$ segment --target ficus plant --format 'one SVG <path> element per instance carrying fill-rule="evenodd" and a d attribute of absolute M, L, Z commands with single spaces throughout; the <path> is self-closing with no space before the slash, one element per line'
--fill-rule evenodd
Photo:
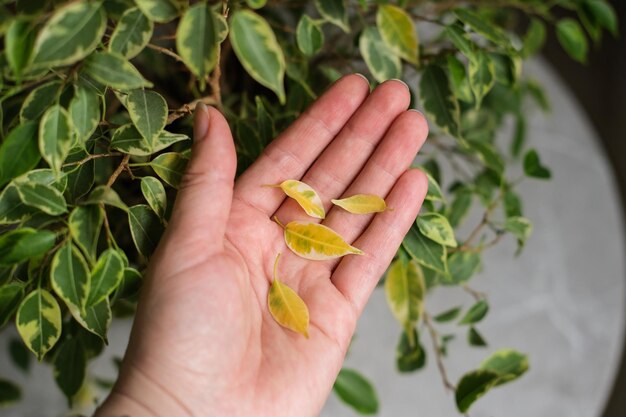
<path fill-rule="evenodd" d="M 400 372 L 416 372 L 427 364 L 440 368 L 444 389 L 452 391 L 460 413 L 466 413 L 474 401 L 490 389 L 519 377 L 529 368 L 527 356 L 507 347 L 487 356 L 482 364 L 467 363 L 467 373 L 452 381 L 445 371 L 446 355 L 455 353 L 448 342 L 458 334 L 479 350 L 488 344 L 478 327 L 489 311 L 488 295 L 471 287 L 471 279 L 489 265 L 481 264 L 482 253 L 505 238 L 516 239 L 520 251 L 531 233 L 531 221 L 523 216 L 522 198 L 515 191 L 521 181 L 551 177 L 536 151 L 526 146 L 526 114 L 530 107 L 549 108 L 540 84 L 524 75 L 523 62 L 540 50 L 548 31 L 554 31 L 562 47 L 575 61 L 584 62 L 591 42 L 597 43 L 606 32 L 616 35 L 616 15 L 605 0 L 473 0 L 469 1 L 375 0 L 214 0 L 1 0 L 0 25 L 3 49 L 0 59 L 0 327 L 16 327 L 21 339 L 10 339 L 8 350 L 16 365 L 27 371 L 33 355 L 54 368 L 54 379 L 72 407 L 86 398 L 91 386 L 111 384 L 87 372 L 87 364 L 103 353 L 112 319 L 132 315 L 146 265 L 165 228 L 190 151 L 191 113 L 198 102 L 217 107 L 226 115 L 236 138 L 239 171 L 244 170 L 274 137 L 294 120 L 325 88 L 343 74 L 361 70 L 373 86 L 390 78 L 405 79 L 412 92 L 414 106 L 426 112 L 431 126 L 430 138 L 415 163 L 428 173 L 429 191 L 421 212 L 387 274 L 383 287 L 400 330 L 397 350 L 388 363 Z M 375 413 L 378 407 L 374 386 L 354 369 L 342 369 L 335 384 L 336 395 L 361 413 Z M 427 295 L 433 287 L 462 287 L 468 294 L 467 305 L 432 312 Z M 0 374 L 0 404 L 19 400 L 20 388 Z M 511 137 L 500 134 L 506 120 L 515 124 Z M 432 345 L 433 356 L 426 358 L 425 343 Z M 472 225 L 470 211 L 482 213 Z"/>

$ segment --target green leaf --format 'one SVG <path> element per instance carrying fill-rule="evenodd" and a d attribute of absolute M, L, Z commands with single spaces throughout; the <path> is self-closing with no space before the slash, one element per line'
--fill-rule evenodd
<path fill-rule="evenodd" d="M 444 197 L 440 187 L 437 181 L 427 172 L 425 172 L 428 180 L 428 190 L 425 199 L 431 201 L 444 201 Z"/>
<path fill-rule="evenodd" d="M 470 10 L 465 8 L 459 8 L 455 10 L 456 16 L 464 23 L 471 27 L 475 32 L 483 36 L 487 39 L 505 48 L 511 47 L 510 41 L 506 33 L 503 32 L 498 26 Z"/>
<path fill-rule="evenodd" d="M 128 59 L 131 59 L 141 52 L 149 42 L 152 36 L 154 27 L 153 22 L 146 17 L 138 8 L 129 8 L 123 14 L 117 24 L 111 36 L 109 44 L 109 50 L 118 53 Z"/>
<path fill-rule="evenodd" d="M 418 41 L 417 34 L 413 20 L 404 10 L 394 5 L 387 4 L 379 6 L 376 17 L 376 23 L 383 40 L 393 52 L 402 58 L 412 63 L 417 64 L 418 60 Z"/>
<path fill-rule="evenodd" d="M 162 154 L 153 159 L 149 164 L 158 176 L 171 186 L 175 188 L 179 185 L 182 179 L 188 160 L 178 153 L 171 152 Z"/>
<path fill-rule="evenodd" d="M 504 195 L 503 202 L 503 206 L 505 213 L 506 218 L 517 216 L 522 216 L 522 203 L 518 194 L 511 190 L 507 190 Z"/>
<path fill-rule="evenodd" d="M 150 20 L 161 23 L 165 23 L 177 17 L 186 2 L 181 0 L 135 0 L 135 2 L 139 8 Z"/>
<path fill-rule="evenodd" d="M 544 23 L 540 19 L 532 18 L 525 35 L 523 39 L 523 44 L 522 55 L 526 58 L 531 56 L 537 53 L 543 46 L 545 42 L 546 36 L 546 28 Z"/>
<path fill-rule="evenodd" d="M 296 28 L 296 39 L 298 47 L 302 53 L 309 56 L 313 55 L 319 51 L 323 45 L 324 41 L 324 35 L 319 25 L 312 19 L 308 15 L 304 14 L 300 19 Z"/>
<path fill-rule="evenodd" d="M 125 58 L 121 55 L 111 52 L 97 52 L 90 55 L 84 62 L 84 71 L 88 74 L 95 80 L 109 87 L 122 91 L 126 91 L 144 87 L 148 88 L 152 87 L 152 83 L 144 79 L 141 73 Z"/>
<path fill-rule="evenodd" d="M 382 82 L 388 79 L 400 78 L 402 70 L 400 58 L 389 50 L 382 38 L 379 31 L 374 27 L 366 27 L 361 34 L 359 41 L 359 50 L 368 68 L 374 77 L 378 82 Z"/>
<path fill-rule="evenodd" d="M 176 38 L 176 48 L 184 63 L 191 71 L 191 72 L 202 80 L 213 70 L 218 61 L 219 39 L 217 20 L 213 11 L 206 3 L 201 2 L 188 9 L 182 18 L 178 26 Z"/>
<path fill-rule="evenodd" d="M 41 85 L 31 91 L 25 99 L 20 110 L 20 122 L 24 123 L 28 121 L 37 121 L 42 116 L 44 112 L 56 102 L 58 97 L 61 93 L 62 83 L 59 81 L 52 81 Z"/>
<path fill-rule="evenodd" d="M 393 262 L 387 273 L 385 281 L 385 290 L 387 302 L 390 309 L 396 319 L 404 329 L 409 329 L 414 327 L 420 319 L 423 312 L 424 306 L 425 286 L 423 274 L 420 267 L 413 261 L 408 261 L 405 256 L 401 256 L 397 260 Z"/>
<path fill-rule="evenodd" d="M 438 322 L 443 323 L 449 322 L 455 320 L 459 315 L 461 311 L 461 307 L 455 307 L 453 308 L 445 311 L 433 317 L 434 320 Z"/>
<path fill-rule="evenodd" d="M 487 343 L 483 337 L 478 331 L 477 329 L 472 326 L 471 326 L 468 331 L 468 342 L 470 346 L 479 347 L 486 347 Z"/>
<path fill-rule="evenodd" d="M 450 77 L 451 86 L 455 96 L 460 100 L 468 103 L 473 102 L 474 98 L 472 93 L 464 64 L 454 55 L 449 55 L 447 59 L 448 66 L 448 70 Z"/>
<path fill-rule="evenodd" d="M 19 79 L 29 62 L 32 52 L 35 40 L 35 26 L 31 20 L 27 18 L 19 17 L 12 21 L 5 35 L 5 51 L 8 64 L 16 78 Z"/>
<path fill-rule="evenodd" d="M 76 337 L 71 337 L 63 342 L 60 346 L 54 358 L 54 377 L 57 385 L 65 395 L 71 408 L 72 405 L 72 399 L 78 392 L 84 383 L 86 371 L 87 361 L 84 348 L 80 338 Z"/>
<path fill-rule="evenodd" d="M 163 228 L 159 218 L 147 205 L 136 205 L 129 208 L 128 216 L 131 234 L 136 247 L 140 254 L 148 259 L 157 246 L 163 232 Z"/>
<path fill-rule="evenodd" d="M 322 17 L 327 21 L 341 28 L 344 32 L 349 33 L 350 29 L 348 21 L 347 4 L 347 0 L 315 0 L 315 6 Z"/>
<path fill-rule="evenodd" d="M 150 90 L 139 89 L 131 91 L 127 98 L 126 105 L 132 121 L 138 131 L 147 142 L 152 150 L 165 126 L 168 114 L 168 107 L 164 98 L 160 94 Z"/>
<path fill-rule="evenodd" d="M 134 125 L 129 123 L 118 128 L 113 135 L 111 143 L 111 147 L 124 153 L 130 154 L 134 156 L 147 156 L 158 152 L 177 142 L 191 139 L 187 136 L 182 134 L 176 134 L 165 131 L 161 132 L 153 144 L 150 144 L 139 132 Z"/>
<path fill-rule="evenodd" d="M 434 213 L 425 213 L 418 216 L 416 223 L 421 233 L 430 239 L 442 245 L 453 247 L 457 247 L 457 243 L 454 235 L 454 231 L 448 221 L 442 214 L 432 212 Z"/>
<path fill-rule="evenodd" d="M 429 65 L 424 69 L 420 83 L 420 96 L 425 110 L 433 122 L 444 131 L 456 137 L 460 136 L 460 113 L 459 104 L 450 87 L 448 79 L 442 68 L 436 65 Z"/>
<path fill-rule="evenodd" d="M 13 315 L 17 309 L 24 296 L 24 286 L 20 283 L 8 283 L 0 287 L 0 328 L 4 327 L 4 326 Z"/>
<path fill-rule="evenodd" d="M 474 274 L 480 270 L 481 264 L 480 254 L 469 251 L 457 251 L 450 255 L 447 261 L 449 272 L 440 282 L 444 285 L 458 285 L 468 281 Z"/>
<path fill-rule="evenodd" d="M 23 182 L 33 182 L 56 186 L 58 190 L 64 188 L 59 185 L 55 184 L 56 177 L 52 175 L 48 178 L 43 178 L 42 172 L 51 172 L 51 170 L 35 170 L 25 174 L 7 185 L 0 195 L 0 224 L 13 224 L 25 220 L 27 217 L 39 212 L 38 210 L 23 203 L 18 192 L 16 184 Z M 61 178 L 60 183 L 64 182 Z"/>
<path fill-rule="evenodd" d="M 258 131 L 259 137 L 262 144 L 267 144 L 274 139 L 275 135 L 275 129 L 274 122 L 265 105 L 263 101 L 260 96 L 255 96 L 256 111 Z"/>
<path fill-rule="evenodd" d="M 19 306 L 16 318 L 16 326 L 19 333 L 26 345 L 37 357 L 40 361 L 49 350 L 54 346 L 61 334 L 62 321 L 60 308 L 56 300 L 48 291 L 41 289 L 36 289 L 26 296 L 26 297 Z"/>
<path fill-rule="evenodd" d="M 473 305 L 466 313 L 459 323 L 461 325 L 470 324 L 474 324 L 480 322 L 487 314 L 489 310 L 489 306 L 486 300 L 480 300 Z"/>
<path fill-rule="evenodd" d="M 4 407 L 6 406 L 20 401 L 22 397 L 21 390 L 18 386 L 8 380 L 0 379 L 0 407 Z"/>
<path fill-rule="evenodd" d="M 98 336 L 107 344 L 107 334 L 112 316 L 110 305 L 108 299 L 104 299 L 103 301 L 93 306 L 84 308 L 86 312 L 82 313 L 74 307 L 70 307 L 70 311 L 77 322 L 84 328 L 90 332 Z"/>
<path fill-rule="evenodd" d="M 446 254 L 446 247 L 435 242 L 427 238 L 420 232 L 418 228 L 414 225 L 409 231 L 404 239 L 402 244 L 404 248 L 416 262 L 425 267 L 445 274 L 447 273 Z"/>
<path fill-rule="evenodd" d="M 538 154 L 535 149 L 531 149 L 524 155 L 524 172 L 527 176 L 540 179 L 551 179 L 551 172 L 547 167 L 543 166 L 541 162 Z"/>
<path fill-rule="evenodd" d="M 0 237 L 0 265 L 10 265 L 22 262 L 39 256 L 44 254 L 53 247 L 56 240 L 56 233 L 46 230 L 37 230 L 30 228 L 18 228 L 2 234 Z"/>
<path fill-rule="evenodd" d="M 489 55 L 482 51 L 478 51 L 469 63 L 469 81 L 470 87 L 474 95 L 476 102 L 476 107 L 480 107 L 483 98 L 492 88 L 495 82 L 495 64 Z"/>
<path fill-rule="evenodd" d="M 464 29 L 456 23 L 446 27 L 444 31 L 445 35 L 451 40 L 453 44 L 463 55 L 469 59 L 474 59 L 474 54 L 477 48 L 474 42 L 471 41 L 468 36 Z"/>
<path fill-rule="evenodd" d="M 492 169 L 494 171 L 499 175 L 503 174 L 505 167 L 504 161 L 496 149 L 494 145 L 484 142 L 473 141 L 469 144 L 473 150 L 476 151 L 479 158 L 484 164 L 488 168 Z"/>
<path fill-rule="evenodd" d="M 65 169 L 66 174 L 64 177 L 68 182 L 66 191 L 68 201 L 74 203 L 90 191 L 93 185 L 95 178 L 96 159 L 92 159 L 77 166 L 67 166 Z M 88 154 L 82 149 L 78 152 L 71 153 L 65 161 L 69 163 L 79 161 Z"/>
<path fill-rule="evenodd" d="M 74 141 L 72 133 L 72 128 L 67 111 L 59 105 L 53 105 L 45 111 L 40 122 L 39 131 L 39 149 L 44 159 L 55 172 L 59 173 L 65 159 L 68 155 Z"/>
<path fill-rule="evenodd" d="M 73 129 L 77 145 L 84 145 L 94 132 L 99 124 L 101 117 L 100 102 L 100 98 L 93 89 L 87 88 L 80 86 L 76 86 L 75 94 L 69 106 L 69 115 Z"/>
<path fill-rule="evenodd" d="M 21 370 L 25 373 L 29 371 L 31 366 L 32 360 L 32 356 L 24 344 L 20 339 L 14 338 L 10 340 L 9 347 L 9 351 L 12 362 Z"/>
<path fill-rule="evenodd" d="M 246 0 L 247 5 L 252 8 L 255 9 L 259 9 L 265 6 L 267 2 L 267 0 Z"/>
<path fill-rule="evenodd" d="M 481 397 L 497 384 L 500 377 L 498 373 L 486 370 L 476 370 L 467 373 L 463 376 L 457 385 L 455 396 L 457 407 L 461 413 L 465 413 L 475 401 Z"/>
<path fill-rule="evenodd" d="M 101 207 L 96 205 L 77 206 L 70 214 L 68 222 L 68 226 L 70 234 L 73 240 L 82 250 L 90 262 L 94 262 L 96 257 L 98 241 L 103 221 L 103 215 Z"/>
<path fill-rule="evenodd" d="M 580 6 L 584 14 L 589 20 L 591 25 L 596 28 L 599 33 L 601 28 L 606 28 L 613 36 L 617 37 L 618 33 L 618 21 L 617 16 L 613 7 L 611 4 L 604 0 L 584 0 Z"/>
<path fill-rule="evenodd" d="M 341 400 L 361 414 L 375 414 L 378 410 L 378 399 L 374 388 L 369 381 L 356 371 L 351 369 L 342 368 L 338 375 L 333 387 L 334 391 Z"/>
<path fill-rule="evenodd" d="M 50 273 L 50 278 L 52 287 L 57 295 L 62 299 L 71 311 L 74 310 L 81 313 L 84 309 L 89 289 L 89 283 L 90 277 L 88 267 L 82 255 L 72 243 L 67 243 L 56 252 L 51 264 Z"/>
<path fill-rule="evenodd" d="M 0 146 L 0 187 L 12 179 L 30 170 L 36 166 L 41 158 L 39 152 L 37 134 L 37 124 L 33 122 L 28 122 L 15 127 L 4 140 Z"/>
<path fill-rule="evenodd" d="M 270 26 L 264 18 L 249 10 L 238 10 L 233 13 L 230 24 L 230 39 L 234 52 L 245 69 L 256 81 L 275 92 L 281 104 L 285 104 L 286 98 L 284 90 L 285 59 L 281 48 L 276 39 L 275 35 Z"/>
<path fill-rule="evenodd" d="M 111 188 L 103 185 L 97 187 L 91 192 L 89 196 L 83 203 L 86 204 L 101 204 L 101 203 L 115 207 L 128 212 L 128 206 L 124 203 L 116 192 Z"/>
<path fill-rule="evenodd" d="M 64 198 L 61 192 L 51 186 L 35 183 L 22 183 L 17 186 L 18 194 L 22 202 L 28 206 L 35 208 L 49 215 L 59 215 L 67 212 L 67 206 Z"/>
<path fill-rule="evenodd" d="M 526 355 L 511 349 L 503 349 L 494 353 L 482 362 L 480 369 L 494 372 L 500 375 L 500 377 L 496 385 L 500 385 L 509 382 L 522 376 L 529 368 L 528 359 Z"/>
<path fill-rule="evenodd" d="M 516 216 L 508 217 L 504 225 L 504 229 L 515 236 L 518 240 L 519 250 L 523 247 L 525 242 L 530 236 L 532 232 L 532 224 L 527 218 Z"/>
<path fill-rule="evenodd" d="M 99 43 L 105 31 L 106 25 L 106 14 L 99 2 L 75 2 L 57 9 L 41 30 L 38 35 L 34 49 L 33 66 L 37 68 L 63 66 L 72 64 L 81 60 L 91 53 Z"/>
<path fill-rule="evenodd" d="M 471 208 L 472 204 L 472 193 L 468 190 L 456 192 L 454 198 L 447 208 L 446 215 L 451 226 L 451 227 L 456 228 L 461 224 L 468 214 Z"/>
<path fill-rule="evenodd" d="M 167 204 L 167 198 L 164 186 L 159 180 L 150 176 L 141 178 L 141 190 L 144 197 L 154 212 L 162 219 L 166 216 L 165 215 Z"/>
<path fill-rule="evenodd" d="M 85 304 L 86 307 L 92 307 L 106 299 L 118 287 L 122 280 L 124 272 L 124 261 L 115 249 L 108 249 L 102 253 L 95 266 L 91 272 L 89 290 Z"/>
<path fill-rule="evenodd" d="M 396 349 L 396 367 L 398 371 L 403 373 L 410 372 L 423 368 L 426 362 L 426 353 L 419 341 L 419 337 L 416 328 L 411 329 L 412 334 L 409 338 L 405 329 L 402 333 Z"/>
<path fill-rule="evenodd" d="M 575 20 L 571 18 L 565 18 L 558 21 L 556 28 L 557 39 L 563 48 L 573 59 L 582 63 L 586 62 L 588 51 L 588 42 L 579 23 Z"/>

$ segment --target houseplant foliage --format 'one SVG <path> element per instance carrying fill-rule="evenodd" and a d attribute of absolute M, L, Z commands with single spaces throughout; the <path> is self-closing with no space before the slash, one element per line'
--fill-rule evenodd
<path fill-rule="evenodd" d="M 191 112 L 200 100 L 225 112 L 236 138 L 239 171 L 243 170 L 262 152 L 263 148 L 341 74 L 360 70 L 375 84 L 391 78 L 419 79 L 408 83 L 416 106 L 428 113 L 432 134 L 417 162 L 429 175 L 429 191 L 421 213 L 389 270 L 384 285 L 391 311 L 400 323 L 395 363 L 399 372 L 414 372 L 429 363 L 438 365 L 446 388 L 454 392 L 458 410 L 463 413 L 487 390 L 521 376 L 529 366 L 526 356 L 512 349 L 498 350 L 454 382 L 446 375 L 445 364 L 449 341 L 457 333 L 478 349 L 488 344 L 477 328 L 490 309 L 486 295 L 471 288 L 471 278 L 482 269 L 481 253 L 507 236 L 517 240 L 520 251 L 532 231 L 515 188 L 524 178 L 549 179 L 550 173 L 535 150 L 526 148 L 526 111 L 532 106 L 548 109 L 541 85 L 523 76 L 523 62 L 540 50 L 547 32 L 553 30 L 565 51 L 576 61 L 584 62 L 590 45 L 617 28 L 613 9 L 603 0 L 370 1 L 366 0 L 265 1 L 121 0 L 87 1 L 3 0 L 0 7 L 0 30 L 5 48 L 0 58 L 0 136 L 0 327 L 16 327 L 21 339 L 10 340 L 9 351 L 15 364 L 27 372 L 32 355 L 54 367 L 55 381 L 72 406 L 98 378 L 86 372 L 88 363 L 100 355 L 107 341 L 107 330 L 114 318 L 132 314 L 146 264 L 165 227 L 190 152 Z M 335 385 L 336 394 L 359 412 L 374 413 L 379 407 L 373 385 L 355 370 L 343 369 Z M 428 291 L 435 286 L 463 287 L 468 293 L 468 304 L 443 311 L 429 311 Z M 20 387 L 0 376 L 0 403 L 6 404 L 20 399 Z M 498 135 L 506 121 L 514 123 L 512 136 Z M 467 217 L 471 210 L 483 214 L 473 225 Z M 432 343 L 434 356 L 426 358 L 424 343 Z M 556 18 L 556 9 L 567 9 L 566 18 Z M 451 168 L 445 179 L 439 164 Z M 525 175 L 512 174 L 521 165 Z"/>

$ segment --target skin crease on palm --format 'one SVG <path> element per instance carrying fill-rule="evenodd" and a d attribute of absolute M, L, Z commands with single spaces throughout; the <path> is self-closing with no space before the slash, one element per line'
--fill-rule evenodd
<path fill-rule="evenodd" d="M 428 187 L 424 173 L 409 167 L 427 135 L 428 126 L 420 112 L 409 110 L 410 94 L 404 82 L 390 79 L 371 91 L 365 78 L 354 73 L 339 80 L 288 128 L 275 139 L 253 165 L 235 181 L 236 158 L 232 135 L 224 118 L 215 108 L 197 107 L 192 157 L 180 188 L 169 226 L 154 255 L 147 273 L 129 343 L 118 380 L 112 392 L 97 413 L 97 417 L 140 416 L 260 416 L 302 417 L 318 415 L 341 367 L 358 319 L 369 297 L 417 215 Z M 364 256 L 351 255 L 332 261 L 312 261 L 300 258 L 285 246 L 282 229 L 271 219 L 275 214 L 283 224 L 293 220 L 317 221 L 334 229 L 348 241 L 365 252 Z M 267 296 L 272 277 L 272 266 L 277 254 L 282 253 L 278 272 L 280 280 L 295 290 L 308 305 L 310 316 L 309 339 L 278 325 L 267 309 Z M 301 179 L 319 192 L 328 214 L 323 221 L 311 218 L 279 189 L 261 186 L 279 183 L 287 179 Z M 360 193 L 383 195 L 392 210 L 374 215 L 355 215 L 331 206 L 330 200 Z"/>

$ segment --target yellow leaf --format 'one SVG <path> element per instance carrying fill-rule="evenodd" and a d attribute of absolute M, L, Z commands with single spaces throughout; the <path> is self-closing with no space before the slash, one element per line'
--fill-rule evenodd
<path fill-rule="evenodd" d="M 273 281 L 268 294 L 268 307 L 271 314 L 275 321 L 282 326 L 301 334 L 308 339 L 309 314 L 308 309 L 304 301 L 298 295 L 295 291 L 285 284 L 280 282 L 277 275 L 278 261 L 280 257 L 280 252 L 276 258 L 274 265 L 274 270 Z"/>
<path fill-rule="evenodd" d="M 315 260 L 325 260 L 337 258 L 346 255 L 350 254 L 363 255 L 362 251 L 346 243 L 343 238 L 331 229 L 325 226 L 319 224 L 306 222 L 293 221 L 284 226 L 276 220 L 284 229 L 284 235 L 287 246 L 296 254 L 306 259 Z"/>
<path fill-rule="evenodd" d="M 338 200 L 331 200 L 333 204 L 341 207 L 348 212 L 356 214 L 366 214 L 386 211 L 387 207 L 383 198 L 375 195 L 365 194 L 358 194 L 353 196 Z"/>
<path fill-rule="evenodd" d="M 325 219 L 325 211 L 321 199 L 315 190 L 305 183 L 295 180 L 286 180 L 280 184 L 274 185 L 268 185 L 271 187 L 279 187 L 284 191 L 286 195 L 294 199 L 305 211 L 309 216 L 320 219 Z"/>

